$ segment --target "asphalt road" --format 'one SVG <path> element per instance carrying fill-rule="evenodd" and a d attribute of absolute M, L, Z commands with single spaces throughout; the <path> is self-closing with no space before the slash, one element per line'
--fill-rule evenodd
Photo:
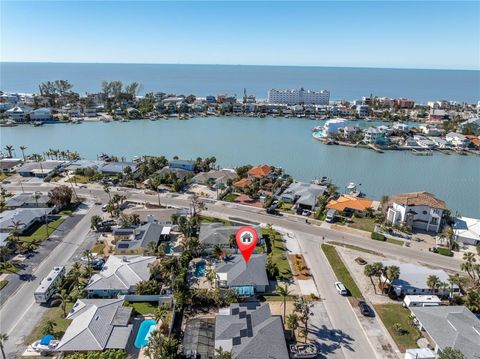
<path fill-rule="evenodd" d="M 21 285 L 16 292 L 11 295 L 0 308 L 0 332 L 7 334 L 9 338 L 5 345 L 5 351 L 9 358 L 13 356 L 24 348 L 23 344 L 25 338 L 36 324 L 41 316 L 47 309 L 47 307 L 35 303 L 33 294 L 42 279 L 47 276 L 53 267 L 59 265 L 68 265 L 72 263 L 74 258 L 78 257 L 84 249 L 89 247 L 95 243 L 97 235 L 88 235 L 90 228 L 90 219 L 92 215 L 101 213 L 99 206 L 95 206 L 89 210 L 79 222 L 63 239 L 38 266 L 33 272 L 34 279 Z"/>

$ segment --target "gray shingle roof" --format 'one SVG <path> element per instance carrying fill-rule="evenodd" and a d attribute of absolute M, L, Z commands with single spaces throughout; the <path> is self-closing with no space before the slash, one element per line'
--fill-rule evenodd
<path fill-rule="evenodd" d="M 0 232 L 5 232 L 13 230 L 13 221 L 17 221 L 21 223 L 20 229 L 22 232 L 25 228 L 25 226 L 36 219 L 40 218 L 46 214 L 48 215 L 54 210 L 51 208 L 18 208 L 18 209 L 7 211 L 0 213 Z"/>
<path fill-rule="evenodd" d="M 225 310 L 223 310 L 215 317 L 215 344 L 216 348 L 222 347 L 227 351 L 232 350 L 234 357 L 239 359 L 264 358 L 268 358 L 285 359 L 289 358 L 282 325 L 280 317 L 271 315 L 270 309 L 268 303 L 251 302 L 249 303 L 233 304 Z"/>
<path fill-rule="evenodd" d="M 136 228 L 120 228 L 113 231 L 113 234 L 131 235 L 131 239 L 127 240 L 121 240 L 116 243 L 116 248 L 121 249 L 129 249 L 129 250 L 141 248 L 146 248 L 149 242 L 153 242 L 157 244 L 159 242 L 162 231 L 164 227 L 157 223 L 151 222 L 140 226 Z"/>
<path fill-rule="evenodd" d="M 227 286 L 259 285 L 263 285 L 267 286 L 269 283 L 265 267 L 266 263 L 266 255 L 262 254 L 252 254 L 247 264 L 241 255 L 235 255 L 229 256 L 227 260 L 221 262 L 216 264 L 216 268 L 215 270 L 217 274 L 226 273 L 227 277 Z"/>
<path fill-rule="evenodd" d="M 132 171 L 132 173 L 136 171 L 136 169 L 137 165 L 133 162 L 111 162 L 106 164 L 100 168 L 100 171 L 104 173 L 122 173 L 126 167 L 130 167 Z"/>
<path fill-rule="evenodd" d="M 228 245 L 229 241 L 230 235 L 235 234 L 240 227 L 238 226 L 224 226 L 223 223 L 207 223 L 201 225 L 200 229 L 199 238 L 200 243 L 210 246 L 218 244 L 223 245 Z M 260 238 L 262 234 L 260 226 L 253 226 Z"/>
<path fill-rule="evenodd" d="M 93 275 L 89 283 L 86 288 L 87 291 L 96 290 L 132 290 L 138 282 L 148 280 L 150 277 L 150 272 L 149 265 L 157 259 L 152 256 L 147 256 L 131 255 L 119 256 L 111 255 L 108 259 L 103 268 L 99 273 Z"/>
<path fill-rule="evenodd" d="M 293 182 L 285 190 L 281 195 L 281 197 L 306 206 L 315 207 L 317 198 L 325 193 L 327 189 L 325 186 L 301 182 Z"/>
<path fill-rule="evenodd" d="M 415 307 L 409 308 L 441 350 L 448 346 L 459 350 L 465 355 L 467 359 L 472 359 L 480 357 L 480 320 L 467 308 L 463 306 L 437 306 L 433 307 Z"/>
<path fill-rule="evenodd" d="M 68 327 L 57 348 L 58 351 L 101 351 L 107 348 L 125 348 L 133 326 L 128 324 L 132 312 L 132 308 L 122 307 L 123 303 L 123 299 L 78 299 L 70 313 L 68 314 L 67 319 L 72 319 L 72 323 Z"/>
<path fill-rule="evenodd" d="M 37 202 L 39 208 L 43 207 L 47 207 L 47 202 L 48 204 L 49 199 L 48 195 L 40 195 L 35 201 L 34 193 L 21 193 L 11 197 L 7 199 L 6 204 L 5 202 L 7 208 L 17 208 L 27 206 L 33 207 L 37 206 Z"/>

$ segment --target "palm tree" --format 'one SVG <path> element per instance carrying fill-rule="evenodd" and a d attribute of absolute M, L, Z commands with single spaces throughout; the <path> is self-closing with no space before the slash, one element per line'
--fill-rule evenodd
<path fill-rule="evenodd" d="M 42 328 L 42 335 L 49 335 L 53 334 L 54 330 L 54 328 L 56 325 L 56 324 L 53 320 L 49 319 L 44 323 L 44 324 Z"/>
<path fill-rule="evenodd" d="M 5 262 L 7 257 L 10 252 L 8 248 L 5 246 L 0 246 L 0 262 Z"/>
<path fill-rule="evenodd" d="M 111 197 L 110 190 L 110 186 L 107 184 L 106 184 L 103 186 L 103 190 L 106 191 L 104 192 L 108 194 L 110 200 L 112 199 Z"/>
<path fill-rule="evenodd" d="M 213 246 L 212 250 L 212 254 L 215 258 L 220 259 L 221 259 L 223 255 L 223 251 L 222 247 L 218 244 L 217 244 Z"/>
<path fill-rule="evenodd" d="M 440 287 L 441 282 L 438 276 L 434 275 L 431 275 L 427 277 L 426 285 L 427 283 L 427 285 L 432 291 Z"/>
<path fill-rule="evenodd" d="M 364 268 L 364 275 L 369 277 L 372 285 L 374 289 L 374 293 L 377 294 L 375 284 L 372 277 L 376 275 L 375 269 L 372 264 L 367 264 Z"/>
<path fill-rule="evenodd" d="M 231 351 L 225 351 L 220 345 L 220 348 L 216 349 L 215 348 L 215 353 L 214 358 L 217 359 L 232 359 L 233 357 L 233 355 Z"/>
<path fill-rule="evenodd" d="M 211 287 L 213 288 L 215 281 L 217 278 L 217 274 L 212 265 L 209 265 L 207 269 L 206 270 L 206 274 L 205 276 Z"/>
<path fill-rule="evenodd" d="M 64 316 L 65 318 L 67 314 L 66 311 L 66 307 L 70 299 L 70 295 L 68 293 L 65 289 L 62 289 L 61 291 L 54 294 L 53 296 L 54 300 L 53 299 L 52 304 L 56 305 L 57 303 L 61 308 Z"/>
<path fill-rule="evenodd" d="M 374 273 L 378 280 L 378 284 L 382 291 L 383 293 L 383 288 L 381 285 L 381 277 L 383 273 L 384 269 L 383 264 L 380 262 L 376 262 L 372 264 L 372 265 Z"/>
<path fill-rule="evenodd" d="M 283 303 L 283 319 L 285 325 L 286 315 L 286 301 L 287 297 L 291 294 L 291 291 L 288 290 L 288 287 L 286 283 L 285 283 L 283 287 L 279 285 L 276 286 L 276 288 L 277 294 L 278 294 L 282 297 Z"/>
<path fill-rule="evenodd" d="M 4 349 L 4 346 L 5 344 L 8 340 L 8 335 L 4 333 L 0 333 L 0 351 L 1 349 L 3 359 L 7 359 Z"/>
<path fill-rule="evenodd" d="M 475 264 L 476 260 L 475 255 L 473 252 L 465 252 L 463 256 L 464 263 L 462 263 L 461 268 L 461 270 L 465 271 L 474 282 L 476 277 L 474 269 Z"/>
<path fill-rule="evenodd" d="M 87 265 L 84 267 L 84 271 L 83 276 L 88 279 L 93 275 L 94 270 L 92 266 L 91 265 Z"/>
<path fill-rule="evenodd" d="M 400 276 L 400 268 L 397 266 L 393 265 L 386 268 L 386 276 L 388 279 L 390 284 L 389 287 L 388 293 L 390 293 L 391 289 L 393 286 L 392 284 L 394 280 L 399 278 Z"/>
<path fill-rule="evenodd" d="M 22 146 L 24 145 L 20 146 L 20 149 L 22 153 L 23 158 L 24 162 L 26 160 L 24 151 L 27 149 L 27 146 Z"/>
<path fill-rule="evenodd" d="M 38 207 L 38 200 L 41 196 L 41 192 L 36 191 L 32 196 L 32 198 L 35 200 L 36 204 L 37 209 Z"/>
<path fill-rule="evenodd" d="M 157 243 L 154 241 L 150 241 L 152 242 L 148 242 L 146 246 L 146 253 L 149 255 L 155 255 L 157 250 Z"/>
<path fill-rule="evenodd" d="M 475 313 L 479 313 L 480 311 L 480 290 L 478 289 L 471 289 L 467 294 L 465 298 L 465 304 L 471 311 Z"/>
<path fill-rule="evenodd" d="M 8 158 L 12 158 L 12 154 L 14 147 L 11 145 L 7 145 L 3 148 L 8 152 Z"/>
<path fill-rule="evenodd" d="M 292 330 L 293 339 L 295 339 L 295 331 L 298 329 L 299 325 L 299 318 L 297 314 L 295 313 L 290 313 L 286 318 L 286 326 L 291 330 Z"/>
<path fill-rule="evenodd" d="M 168 318 L 169 309 L 167 304 L 164 304 L 159 307 L 155 309 L 154 314 L 155 320 L 157 324 L 161 323 L 161 327 L 166 328 L 168 328 L 168 326 L 166 322 L 167 316 Z"/>

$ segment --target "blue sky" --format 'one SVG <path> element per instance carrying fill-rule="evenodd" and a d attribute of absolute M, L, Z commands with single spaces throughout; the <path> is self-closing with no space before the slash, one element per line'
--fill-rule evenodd
<path fill-rule="evenodd" d="M 398 1 L 365 1 L 253 2 L 222 2 L 182 1 L 178 2 L 80 1 L 33 2 L 23 1 L 1 1 L 1 61 L 156 63 L 235 64 L 423 68 L 480 69 L 480 2 L 420 1 L 414 2 Z"/>

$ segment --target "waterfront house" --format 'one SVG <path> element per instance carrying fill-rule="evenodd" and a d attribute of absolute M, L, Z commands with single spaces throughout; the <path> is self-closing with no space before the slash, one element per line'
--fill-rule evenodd
<path fill-rule="evenodd" d="M 249 186 L 252 182 L 253 181 L 247 178 L 242 178 L 244 179 L 240 179 L 240 180 L 233 183 L 233 187 L 237 188 L 238 189 L 244 189 L 244 188 Z"/>
<path fill-rule="evenodd" d="M 428 116 L 428 121 L 431 122 L 442 122 L 448 120 L 449 116 L 447 112 L 445 110 L 439 109 L 431 109 Z"/>
<path fill-rule="evenodd" d="M 318 198 L 326 193 L 328 187 L 315 184 L 300 182 L 293 182 L 287 187 L 279 197 L 283 202 L 288 203 L 295 204 L 298 208 L 310 210 L 314 210 L 316 207 Z"/>
<path fill-rule="evenodd" d="M 236 233 L 240 227 L 238 226 L 226 226 L 222 223 L 205 223 L 201 224 L 199 234 L 199 242 L 204 246 L 206 251 L 209 252 L 215 245 L 219 245 L 225 249 L 231 248 L 230 243 L 230 238 L 235 236 Z M 252 226 L 257 231 L 258 239 L 257 245 L 263 245 L 262 231 L 260 226 Z"/>
<path fill-rule="evenodd" d="M 432 149 L 436 147 L 436 146 L 435 142 L 421 135 L 414 135 L 413 139 L 415 140 L 419 147 L 427 149 Z"/>
<path fill-rule="evenodd" d="M 419 126 L 419 130 L 420 130 L 427 136 L 429 136 L 436 137 L 441 135 L 443 131 L 434 126 L 427 124 L 423 124 Z"/>
<path fill-rule="evenodd" d="M 67 171 L 71 171 L 75 172 L 78 168 L 80 170 L 87 169 L 92 169 L 96 171 L 98 170 L 106 164 L 106 162 L 101 160 L 94 160 L 78 159 L 80 160 L 75 160 L 69 163 L 65 168 Z"/>
<path fill-rule="evenodd" d="M 145 281 L 150 279 L 150 266 L 157 258 L 153 256 L 129 255 L 111 255 L 100 272 L 93 275 L 85 289 L 89 297 L 114 297 L 118 295 L 123 295 L 135 293 L 136 284 L 141 281 Z"/>
<path fill-rule="evenodd" d="M 430 137 L 430 140 L 434 143 L 436 147 L 441 149 L 450 148 L 451 146 L 449 142 L 448 142 L 444 139 L 440 137 Z"/>
<path fill-rule="evenodd" d="M 125 168 L 130 167 L 133 173 L 136 171 L 137 167 L 136 163 L 132 162 L 108 162 L 100 168 L 100 172 L 104 174 L 111 175 L 116 175 L 120 173 L 124 173 Z"/>
<path fill-rule="evenodd" d="M 367 105 L 357 105 L 356 108 L 357 115 L 362 118 L 364 118 L 368 116 L 369 114 L 369 106 Z"/>
<path fill-rule="evenodd" d="M 468 147 L 469 141 L 467 137 L 461 134 L 453 132 L 451 132 L 447 134 L 445 138 L 447 142 L 448 142 L 454 147 L 462 149 Z"/>
<path fill-rule="evenodd" d="M 390 203 L 387 214 L 387 222 L 391 224 L 404 224 L 414 229 L 437 233 L 441 230 L 442 215 L 446 208 L 445 202 L 437 198 L 433 195 L 427 192 L 414 192 L 412 193 L 399 194 L 390 197 Z"/>
<path fill-rule="evenodd" d="M 180 168 L 172 168 L 168 166 L 166 166 L 156 172 L 156 173 L 160 175 L 161 178 L 165 178 L 166 176 L 170 176 L 174 175 L 180 180 L 184 180 L 185 178 L 189 178 L 195 174 L 191 171 Z"/>
<path fill-rule="evenodd" d="M 133 327 L 130 320 L 133 308 L 123 306 L 125 300 L 121 299 L 78 299 L 66 317 L 71 322 L 61 339 L 55 351 L 67 354 L 81 352 L 85 353 L 103 351 L 109 349 L 118 349 L 125 350 L 129 341 Z"/>
<path fill-rule="evenodd" d="M 404 98 L 399 98 L 394 100 L 394 106 L 400 109 L 413 109 L 416 101 L 408 99 Z"/>
<path fill-rule="evenodd" d="M 18 122 L 22 122 L 28 119 L 28 116 L 32 109 L 31 107 L 23 105 L 19 106 L 16 106 L 6 111 L 5 112 L 9 119 Z"/>
<path fill-rule="evenodd" d="M 10 197 L 8 197 L 5 203 L 5 207 L 8 209 L 27 208 L 45 208 L 49 207 L 49 196 L 47 195 L 31 193 L 21 193 Z"/>
<path fill-rule="evenodd" d="M 289 355 L 285 339 L 284 330 L 280 316 L 272 316 L 268 303 L 255 302 L 237 303 L 232 304 L 227 308 L 221 308 L 215 318 L 215 350 L 222 349 L 227 352 L 231 352 L 233 357 L 239 359 L 264 358 L 289 359 Z"/>
<path fill-rule="evenodd" d="M 19 234 L 24 234 L 30 230 L 35 224 L 40 223 L 44 223 L 48 220 L 48 216 L 52 213 L 53 209 L 51 208 L 17 208 L 17 209 L 6 211 L 0 213 L 0 233 L 9 233 L 15 230 L 15 224 L 13 223 L 18 223 L 17 230 Z"/>
<path fill-rule="evenodd" d="M 229 288 L 235 290 L 239 295 L 246 296 L 252 296 L 256 293 L 266 293 L 269 283 L 265 267 L 266 265 L 266 255 L 262 254 L 252 254 L 247 264 L 242 256 L 243 255 L 227 255 L 224 260 L 215 264 L 215 271 L 217 274 L 217 285 L 221 288 Z"/>
<path fill-rule="evenodd" d="M 410 131 L 410 127 L 406 124 L 402 123 L 396 123 L 393 125 L 393 129 L 399 132 L 406 133 L 408 133 Z"/>
<path fill-rule="evenodd" d="M 267 165 L 262 165 L 251 168 L 248 172 L 248 178 L 251 179 L 260 179 L 268 177 L 271 175 L 272 171 L 271 167 Z"/>
<path fill-rule="evenodd" d="M 423 333 L 433 348 L 435 353 L 439 355 L 448 347 L 459 350 L 464 355 L 466 359 L 477 359 L 480 355 L 480 319 L 464 306 L 435 306 L 433 307 L 414 307 L 410 308 L 412 314 L 418 327 Z"/>
<path fill-rule="evenodd" d="M 440 297 L 447 297 L 451 291 L 455 293 L 459 292 L 458 286 L 449 287 L 445 289 L 440 288 L 430 289 L 427 282 L 429 276 L 434 275 L 438 277 L 441 282 L 448 282 L 449 276 L 444 270 L 437 270 L 422 266 L 420 266 L 410 263 L 404 263 L 393 260 L 388 260 L 386 261 L 382 261 L 383 267 L 392 266 L 397 266 L 400 270 L 400 275 L 398 279 L 394 279 L 392 282 L 382 274 L 381 279 L 391 286 L 393 291 L 399 296 L 410 295 L 436 295 Z"/>
<path fill-rule="evenodd" d="M 454 218 L 453 231 L 453 238 L 457 243 L 461 243 L 464 245 L 469 245 L 476 246 L 480 245 L 480 219 L 471 218 L 467 217 L 460 217 L 458 218 Z"/>
<path fill-rule="evenodd" d="M 220 185 L 226 186 L 229 180 L 234 180 L 237 176 L 235 170 L 231 169 L 222 169 L 218 170 L 211 170 L 207 172 L 201 172 L 196 175 L 192 178 L 192 183 L 202 184 L 206 185 L 213 184 L 217 187 Z"/>
<path fill-rule="evenodd" d="M 36 177 L 43 178 L 48 177 L 61 169 L 63 165 L 67 164 L 67 161 L 55 160 L 47 160 L 45 161 L 28 161 L 24 163 L 21 167 L 16 170 L 17 173 L 24 177 Z"/>
<path fill-rule="evenodd" d="M 349 125 L 341 129 L 342 132 L 343 130 L 343 135 L 344 139 L 349 139 L 350 136 L 358 133 L 361 132 L 360 128 L 357 126 L 353 125 Z"/>
<path fill-rule="evenodd" d="M 341 195 L 339 198 L 330 200 L 327 204 L 325 208 L 335 210 L 336 212 L 353 213 L 360 216 L 364 216 L 368 208 L 372 208 L 372 210 L 377 210 L 379 206 L 379 202 L 371 200 L 371 199 L 348 195 Z"/>
<path fill-rule="evenodd" d="M 15 167 L 23 162 L 22 161 L 22 160 L 18 158 L 3 158 L 1 159 L 0 160 L 0 171 L 6 173 L 10 173 L 15 171 Z"/>
<path fill-rule="evenodd" d="M 480 149 L 480 136 L 471 135 L 467 135 L 465 136 L 468 140 L 470 145 L 474 147 L 472 148 L 479 149 Z"/>
<path fill-rule="evenodd" d="M 50 108 L 39 108 L 30 112 L 29 116 L 31 121 L 48 121 L 52 119 L 53 118 L 52 113 Z"/>
<path fill-rule="evenodd" d="M 164 226 L 158 223 L 153 222 L 153 218 L 151 217 L 151 221 L 139 226 L 135 228 L 117 228 L 112 231 L 115 241 L 115 252 L 117 255 L 122 254 L 142 254 L 148 247 L 150 243 L 154 243 L 156 248 L 161 240 L 169 240 L 171 228 L 171 226 Z"/>
<path fill-rule="evenodd" d="M 478 135 L 480 135 L 480 117 L 473 117 L 459 124 L 458 129 L 461 133 L 462 132 L 468 129 L 470 130 L 474 133 Z M 480 104 L 479 107 L 480 109 Z"/>
<path fill-rule="evenodd" d="M 381 131 L 375 127 L 368 127 L 364 132 L 364 141 L 369 144 L 383 144 L 386 142 L 385 133 Z"/>
<path fill-rule="evenodd" d="M 169 161 L 169 167 L 171 168 L 175 168 L 184 170 L 189 171 L 194 171 L 195 169 L 195 161 L 189 160 L 183 160 L 177 159 L 179 160 L 173 160 Z"/>

